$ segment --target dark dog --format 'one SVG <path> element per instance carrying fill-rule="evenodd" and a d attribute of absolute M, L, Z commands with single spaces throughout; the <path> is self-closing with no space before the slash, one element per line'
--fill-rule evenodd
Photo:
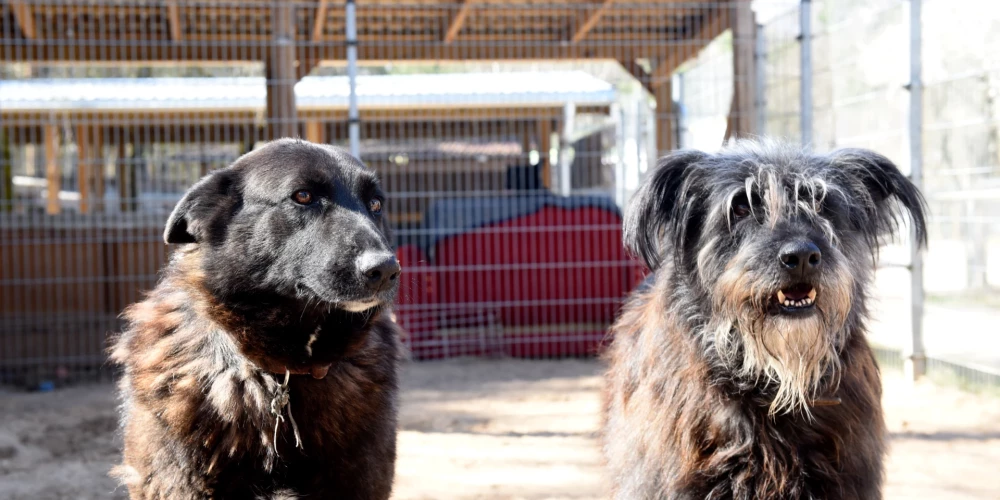
<path fill-rule="evenodd" d="M 114 346 L 113 359 L 125 367 L 120 386 L 123 401 L 124 461 L 114 471 L 134 498 L 323 498 L 388 499 L 395 462 L 398 337 L 386 311 L 395 296 L 400 268 L 392 252 L 381 208 L 383 197 L 376 176 L 353 157 L 336 149 L 294 140 L 278 140 L 240 158 L 231 166 L 208 175 L 188 191 L 170 216 L 165 233 L 167 243 L 181 244 L 150 297 L 124 312 L 129 324 Z"/>
<path fill-rule="evenodd" d="M 919 241 L 924 242 L 924 210 L 921 195 L 887 158 L 866 150 L 844 150 L 827 155 L 815 155 L 772 143 L 740 142 L 717 154 L 688 151 L 668 155 L 636 195 L 624 218 L 625 243 L 655 272 L 633 296 L 614 328 L 606 390 L 604 447 L 617 499 L 833 499 L 873 499 L 881 496 L 885 439 L 879 372 L 865 337 L 867 316 L 866 296 L 880 239 L 895 232 L 903 212 L 909 212 Z"/>

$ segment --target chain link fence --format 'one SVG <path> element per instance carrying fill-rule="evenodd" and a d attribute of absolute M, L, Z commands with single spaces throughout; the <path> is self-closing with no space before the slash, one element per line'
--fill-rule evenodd
<path fill-rule="evenodd" d="M 383 178 L 400 259 L 406 272 L 395 314 L 414 359 L 433 359 L 463 355 L 545 357 L 589 355 L 597 350 L 614 315 L 643 272 L 621 249 L 621 209 L 658 156 L 677 147 L 717 148 L 727 136 L 762 133 L 802 141 L 803 75 L 811 75 L 812 146 L 819 150 L 855 145 L 877 149 L 907 169 L 908 1 L 812 1 L 811 66 L 803 70 L 800 9 L 797 1 L 442 3 L 219 1 L 26 0 L 0 4 L 0 380 L 30 386 L 106 377 L 105 339 L 121 327 L 117 314 L 152 287 L 170 252 L 159 235 L 171 207 L 194 181 L 270 138 L 289 135 L 348 147 L 352 124 L 359 132 L 358 154 Z M 931 206 L 931 245 L 926 257 L 926 343 L 929 356 L 985 374 L 1000 364 L 1000 346 L 987 335 L 995 318 L 1000 267 L 997 224 L 996 60 L 992 60 L 1000 13 L 980 6 L 975 14 L 944 0 L 924 1 L 924 188 Z M 879 278 L 880 311 L 872 339 L 888 349 L 900 349 L 909 330 L 908 255 L 904 244 L 886 248 Z M 358 50 L 356 72 L 345 63 L 351 46 Z M 347 39 L 353 4 L 357 44 Z"/>

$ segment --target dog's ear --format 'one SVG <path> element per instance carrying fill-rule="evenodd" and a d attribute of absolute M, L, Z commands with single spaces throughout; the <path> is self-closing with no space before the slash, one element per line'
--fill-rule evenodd
<path fill-rule="evenodd" d="M 164 239 L 167 244 L 201 243 L 207 240 L 212 228 L 224 220 L 234 203 L 236 174 L 227 168 L 208 175 L 192 186 L 178 203 L 169 217 L 165 228 Z"/>
<path fill-rule="evenodd" d="M 684 231 L 683 225 L 684 211 L 678 199 L 683 185 L 692 164 L 707 157 L 705 152 L 685 150 L 671 153 L 659 160 L 656 169 L 633 196 L 624 215 L 623 226 L 623 241 L 632 254 L 641 258 L 651 270 L 656 270 L 660 264 L 663 250 L 662 243 L 668 232 Z"/>
<path fill-rule="evenodd" d="M 850 165 L 852 173 L 859 177 L 869 194 L 874 205 L 874 213 L 868 214 L 874 218 L 881 233 L 886 234 L 894 232 L 897 226 L 897 215 L 900 208 L 907 212 L 914 227 L 918 243 L 926 246 L 926 202 L 916 186 L 905 176 L 900 171 L 893 162 L 881 154 L 865 149 L 848 148 L 833 152 L 834 161 L 841 165 Z"/>

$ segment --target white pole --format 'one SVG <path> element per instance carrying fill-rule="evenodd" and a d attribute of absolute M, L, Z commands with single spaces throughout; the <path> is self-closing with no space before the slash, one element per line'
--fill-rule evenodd
<path fill-rule="evenodd" d="M 922 188 L 922 59 L 921 0 L 910 0 L 910 14 L 909 18 L 910 32 L 910 74 L 908 87 L 909 93 L 909 133 L 910 179 L 918 188 Z M 915 380 L 924 375 L 926 367 L 926 359 L 923 342 L 924 293 L 923 282 L 923 263 L 914 226 L 910 231 L 911 323 L 911 336 L 903 351 L 904 361 L 904 371 L 908 380 Z"/>
<path fill-rule="evenodd" d="M 348 117 L 349 131 L 349 148 L 352 155 L 360 158 L 360 121 L 356 89 L 357 69 L 357 50 L 356 5 L 354 0 L 346 0 L 346 33 L 347 55 L 347 68 L 349 84 L 349 113 Z"/>
<path fill-rule="evenodd" d="M 812 53 L 811 0 L 801 0 L 800 7 L 800 44 L 801 66 L 800 93 L 800 116 L 801 142 L 804 147 L 811 148 L 813 140 L 813 104 L 812 93 L 813 81 Z"/>

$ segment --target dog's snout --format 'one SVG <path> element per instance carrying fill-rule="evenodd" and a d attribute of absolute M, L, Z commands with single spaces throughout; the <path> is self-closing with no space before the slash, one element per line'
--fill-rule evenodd
<path fill-rule="evenodd" d="M 371 290 L 375 292 L 383 290 L 387 285 L 397 279 L 401 270 L 399 263 L 394 255 L 388 253 L 374 252 L 368 252 L 359 257 L 357 264 L 358 272 L 362 275 L 367 287 Z"/>
<path fill-rule="evenodd" d="M 807 241 L 798 241 L 783 245 L 779 252 L 779 259 L 782 265 L 787 269 L 791 271 L 806 272 L 811 271 L 820 265 L 822 258 L 821 250 L 814 243 Z"/>

